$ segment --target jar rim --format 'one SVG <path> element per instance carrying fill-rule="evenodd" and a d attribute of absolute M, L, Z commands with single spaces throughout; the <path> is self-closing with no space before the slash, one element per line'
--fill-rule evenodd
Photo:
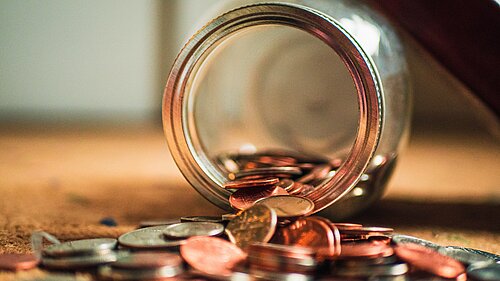
<path fill-rule="evenodd" d="M 340 199 L 354 187 L 366 169 L 378 145 L 384 121 L 384 100 L 379 74 L 371 59 L 356 40 L 334 19 L 318 11 L 302 5 L 283 3 L 260 3 L 234 9 L 214 19 L 198 31 L 187 43 L 178 55 L 170 72 L 164 94 L 162 115 L 164 131 L 172 156 L 186 179 L 202 196 L 223 209 L 231 209 L 227 199 L 230 193 L 222 187 L 224 176 L 215 168 L 210 160 L 199 148 L 199 141 L 196 134 L 190 132 L 187 122 L 190 109 L 189 100 L 189 88 L 199 66 L 208 52 L 225 38 L 241 30 L 261 25 L 283 25 L 297 28 L 313 35 L 323 41 L 339 55 L 353 79 L 357 94 L 359 113 L 357 134 L 352 148 L 344 162 L 332 178 L 316 187 L 307 197 L 315 202 L 314 213 L 322 210 Z"/>

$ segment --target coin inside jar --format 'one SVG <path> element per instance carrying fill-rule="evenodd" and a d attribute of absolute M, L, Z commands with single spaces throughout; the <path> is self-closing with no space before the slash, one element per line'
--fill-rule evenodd
<path fill-rule="evenodd" d="M 184 238 L 188 238 L 194 236 L 216 236 L 222 234 L 224 230 L 224 226 L 220 223 L 202 222 L 183 222 L 167 226 L 164 228 L 163 233 L 167 238 L 173 238 L 177 239 Z"/>
<path fill-rule="evenodd" d="M 279 179 L 277 178 L 259 178 L 257 179 L 245 179 L 235 180 L 224 183 L 224 188 L 227 189 L 239 189 L 244 188 L 263 187 L 269 187 L 274 186 L 274 185 L 279 183 Z"/>
<path fill-rule="evenodd" d="M 280 187 L 274 186 L 275 187 L 263 188 L 253 188 L 239 189 L 230 195 L 229 200 L 230 205 L 234 208 L 238 210 L 244 210 L 254 205 L 255 202 L 260 199 L 278 195 L 288 195 L 287 191 Z"/>
<path fill-rule="evenodd" d="M 314 208 L 314 202 L 307 198 L 298 196 L 290 195 L 279 195 L 260 199 L 254 204 L 262 204 L 267 206 L 275 210 L 278 217 L 281 218 L 293 218 L 308 215 Z"/>
<path fill-rule="evenodd" d="M 284 175 L 301 175 L 302 173 L 301 169 L 297 167 L 291 166 L 287 166 L 283 167 L 275 167 L 257 168 L 244 170 L 234 173 L 229 173 L 228 176 L 229 179 L 232 180 L 238 179 L 250 176 L 261 176 Z"/>

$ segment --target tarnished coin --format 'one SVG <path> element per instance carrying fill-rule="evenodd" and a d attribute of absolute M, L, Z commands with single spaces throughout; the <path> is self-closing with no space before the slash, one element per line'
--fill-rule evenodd
<path fill-rule="evenodd" d="M 122 235 L 118 238 L 118 241 L 121 246 L 129 248 L 144 249 L 162 249 L 180 246 L 186 240 L 168 240 L 164 238 L 163 232 L 167 226 L 153 226 L 155 227 L 150 227 L 138 229 Z"/>
<path fill-rule="evenodd" d="M 272 237 L 275 231 L 277 223 L 277 216 L 275 211 L 264 205 L 256 205 L 244 211 L 235 218 L 229 222 L 226 228 L 226 232 L 229 239 L 232 242 L 242 249 L 246 249 L 251 244 L 257 242 L 268 242 Z"/>
<path fill-rule="evenodd" d="M 244 210 L 254 205 L 255 202 L 260 199 L 278 195 L 288 195 L 288 192 L 281 188 L 280 187 L 274 186 L 275 187 L 263 188 L 239 189 L 230 195 L 229 200 L 230 205 L 234 208 L 238 210 Z"/>
<path fill-rule="evenodd" d="M 55 269 L 75 269 L 92 267 L 114 262 L 117 260 L 117 252 L 110 252 L 103 255 L 90 255 L 74 256 L 53 258 L 51 257 L 43 257 L 41 262 L 45 267 Z"/>
<path fill-rule="evenodd" d="M 441 254 L 434 250 L 417 244 L 409 243 L 397 245 L 394 249 L 397 256 L 402 260 L 421 270 L 432 273 L 443 278 L 455 278 L 464 273 L 465 269 L 461 263 L 454 259 Z"/>
<path fill-rule="evenodd" d="M 307 198 L 299 196 L 289 195 L 278 195 L 270 197 L 263 198 L 255 202 L 255 204 L 263 204 L 276 211 L 277 216 L 280 218 L 293 218 L 308 215 L 314 208 L 314 202 Z"/>
<path fill-rule="evenodd" d="M 244 179 L 229 181 L 225 183 L 224 184 L 224 188 L 227 189 L 238 189 L 245 188 L 266 187 L 270 187 L 275 185 L 279 183 L 279 179 L 272 177 L 274 178 L 270 178 L 248 179 Z"/>
<path fill-rule="evenodd" d="M 214 237 L 192 237 L 187 239 L 186 243 L 180 247 L 180 251 L 181 255 L 188 264 L 195 269 L 204 273 L 217 276 L 230 276 L 232 272 L 231 269 L 246 259 L 246 254 L 239 248 L 235 245 L 222 239 Z"/>
<path fill-rule="evenodd" d="M 220 223 L 224 223 L 224 219 L 220 216 L 183 216 L 185 217 L 181 217 L 180 221 L 183 222 L 205 222 Z"/>
<path fill-rule="evenodd" d="M 494 262 L 494 260 L 470 250 L 469 248 L 460 247 L 456 246 L 447 246 L 445 247 L 440 247 L 437 251 L 442 254 L 448 256 L 468 265 L 479 262 Z"/>
<path fill-rule="evenodd" d="M 219 223 L 203 222 L 184 222 L 167 226 L 163 231 L 163 234 L 168 238 L 180 239 L 181 238 L 188 238 L 194 236 L 216 236 L 222 234 L 224 231 L 224 225 Z"/>
<path fill-rule="evenodd" d="M 228 173 L 228 179 L 233 180 L 250 176 L 262 176 L 285 175 L 301 175 L 302 173 L 301 169 L 297 167 L 291 166 L 287 166 L 283 167 L 273 167 L 259 168 L 243 170 L 235 173 Z"/>
<path fill-rule="evenodd" d="M 399 234 L 396 234 L 392 236 L 392 242 L 398 245 L 409 243 L 420 245 L 437 251 L 441 246 L 432 242 L 412 236 Z"/>
<path fill-rule="evenodd" d="M 316 252 L 310 248 L 295 246 L 282 245 L 266 243 L 254 243 L 248 247 L 248 261 L 249 267 L 269 271 L 277 271 L 295 273 L 314 273 L 317 267 L 317 263 L 314 257 Z"/>
<path fill-rule="evenodd" d="M 87 255 L 99 253 L 109 251 L 115 248 L 117 244 L 117 240 L 113 238 L 98 238 L 94 239 L 85 239 L 65 242 L 60 244 L 53 244 L 47 247 L 43 251 L 43 255 L 54 257 L 72 256 L 81 255 Z"/>
<path fill-rule="evenodd" d="M 36 267 L 39 261 L 33 254 L 0 254 L 0 270 L 9 270 L 13 271 L 24 270 L 30 269 Z"/>
<path fill-rule="evenodd" d="M 472 280 L 483 281 L 491 281 L 495 280 L 496 281 L 500 280 L 500 264 L 496 263 L 486 262 L 479 262 L 469 266 L 467 269 L 467 274 Z"/>
<path fill-rule="evenodd" d="M 182 260 L 180 256 L 176 254 L 163 252 L 138 252 L 136 253 L 129 253 L 118 258 L 116 262 L 111 265 L 113 268 L 130 269 L 147 269 L 158 268 L 168 266 L 174 267 L 178 267 L 182 265 Z"/>
<path fill-rule="evenodd" d="M 340 249 L 335 246 L 338 244 L 329 222 L 325 219 L 320 217 L 306 217 L 304 218 L 300 218 L 286 227 L 279 229 L 279 230 L 273 239 L 273 243 L 288 245 L 293 245 L 313 248 L 317 251 L 319 256 L 326 257 L 331 257 L 340 253 Z"/>

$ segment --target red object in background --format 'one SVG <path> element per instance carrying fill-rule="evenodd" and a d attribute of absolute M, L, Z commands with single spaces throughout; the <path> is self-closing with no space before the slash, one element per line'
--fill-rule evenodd
<path fill-rule="evenodd" d="M 437 60 L 476 94 L 496 115 L 500 117 L 500 3 L 493 0 L 412 0 L 408 1 L 400 0 L 376 0 L 371 2 L 389 17 L 398 23 L 405 29 Z"/>

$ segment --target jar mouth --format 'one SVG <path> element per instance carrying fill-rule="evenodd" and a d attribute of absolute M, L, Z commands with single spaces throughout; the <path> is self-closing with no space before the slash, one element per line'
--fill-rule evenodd
<path fill-rule="evenodd" d="M 314 213 L 322 210 L 340 199 L 354 187 L 366 169 L 378 145 L 384 118 L 384 109 L 383 95 L 379 75 L 370 58 L 355 39 L 335 20 L 322 13 L 304 6 L 278 3 L 265 3 L 241 7 L 223 14 L 206 25 L 194 35 L 180 52 L 171 70 L 164 94 L 162 115 L 164 130 L 173 157 L 185 177 L 196 190 L 211 202 L 224 209 L 231 209 L 227 199 L 231 193 L 222 187 L 227 178 L 214 164 L 204 151 L 199 136 L 194 128 L 193 119 L 193 103 L 190 94 L 198 70 L 207 56 L 216 46 L 235 33 L 253 27 L 265 25 L 284 25 L 302 30 L 321 40 L 339 56 L 348 70 L 356 88 L 359 113 L 357 133 L 351 149 L 342 165 L 336 170 L 335 175 L 315 188 L 307 197 L 315 202 Z"/>

